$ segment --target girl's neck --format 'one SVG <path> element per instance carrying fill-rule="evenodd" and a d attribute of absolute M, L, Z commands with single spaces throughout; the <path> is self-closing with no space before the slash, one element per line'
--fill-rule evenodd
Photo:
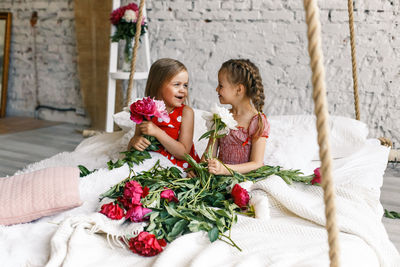
<path fill-rule="evenodd" d="M 250 100 L 245 100 L 236 104 L 232 104 L 232 106 L 231 113 L 236 116 L 240 116 L 244 114 L 248 114 L 249 112 L 256 113 L 258 112 L 256 110 L 250 102 Z"/>

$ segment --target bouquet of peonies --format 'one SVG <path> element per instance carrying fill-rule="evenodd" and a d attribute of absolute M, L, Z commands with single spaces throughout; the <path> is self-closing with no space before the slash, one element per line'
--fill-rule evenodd
<path fill-rule="evenodd" d="M 150 170 L 141 172 L 129 177 L 117 184 L 101 195 L 100 199 L 108 198 L 114 201 L 103 205 L 100 212 L 113 220 L 125 220 L 133 222 L 147 222 L 144 230 L 135 237 L 127 237 L 126 241 L 131 251 L 143 256 L 153 256 L 163 251 L 163 247 L 180 236 L 189 233 L 201 231 L 207 232 L 210 242 L 220 240 L 241 250 L 231 237 L 231 228 L 237 220 L 237 214 L 248 215 L 254 215 L 254 209 L 248 205 L 250 197 L 246 189 L 242 188 L 239 183 L 245 181 L 256 181 L 267 178 L 272 175 L 278 175 L 289 184 L 295 181 L 310 184 L 315 175 L 304 176 L 297 170 L 283 170 L 278 166 L 265 166 L 244 175 L 234 172 L 231 176 L 214 175 L 209 173 L 206 167 L 187 157 L 187 161 L 195 168 L 199 176 L 194 178 L 184 177 L 179 169 L 175 167 L 161 167 L 158 161 Z"/>
<path fill-rule="evenodd" d="M 149 97 L 145 97 L 142 99 L 140 99 L 131 104 L 130 109 L 130 119 L 134 122 L 138 124 L 142 123 L 143 120 L 150 120 L 154 116 L 163 120 L 168 123 L 170 120 L 169 116 L 164 103 L 162 100 L 156 100 Z"/>
<path fill-rule="evenodd" d="M 181 235 L 202 230 L 207 232 L 211 242 L 220 239 L 240 249 L 230 237 L 230 230 L 237 219 L 236 213 L 248 208 L 249 196 L 248 192 L 237 183 L 243 181 L 243 177 L 224 177 L 211 175 L 209 185 L 203 186 L 198 178 L 184 178 L 180 170 L 175 167 L 163 168 L 158 162 L 148 171 L 144 171 L 126 179 L 113 187 L 101 196 L 101 200 L 106 197 L 114 200 L 110 203 L 102 205 L 100 212 L 111 219 L 116 220 L 124 219 L 133 222 L 149 222 L 144 230 L 135 237 L 127 237 L 127 244 L 131 251 L 143 256 L 153 256 L 161 252 L 164 246 Z M 229 234 L 225 234 L 228 230 Z"/>
<path fill-rule="evenodd" d="M 125 6 L 123 6 L 113 11 L 110 16 L 110 20 L 112 24 L 116 27 L 115 33 L 111 36 L 112 42 L 117 42 L 120 40 L 126 40 L 124 51 L 125 57 L 125 61 L 129 62 L 131 58 L 132 41 L 135 35 L 136 31 L 136 24 L 139 10 L 137 5 L 134 2 Z M 147 25 L 143 16 L 141 24 L 141 35 L 144 35 Z"/>
<path fill-rule="evenodd" d="M 228 109 L 221 107 L 220 108 L 217 104 L 213 104 L 215 105 L 211 108 L 211 112 L 204 113 L 202 117 L 206 120 L 206 124 L 208 131 L 199 138 L 199 140 L 211 137 L 213 142 L 206 154 L 206 158 L 211 158 L 213 154 L 213 149 L 216 139 L 225 136 L 229 134 L 230 130 L 236 130 L 237 123 Z"/>
<path fill-rule="evenodd" d="M 157 100 L 149 97 L 145 97 L 137 100 L 130 105 L 130 119 L 134 122 L 138 124 L 142 123 L 145 120 L 149 120 L 153 117 L 159 118 L 169 123 L 170 119 L 167 111 L 163 101 Z M 114 162 L 112 161 L 107 162 L 108 168 L 111 169 L 122 167 L 121 166 L 126 163 L 127 163 L 131 169 L 135 163 L 137 165 L 147 159 L 151 158 L 151 157 L 148 151 L 157 151 L 160 144 L 156 138 L 152 136 L 144 136 L 152 143 L 143 151 L 139 151 L 133 148 L 129 151 L 120 152 L 125 155 L 125 157 Z"/>

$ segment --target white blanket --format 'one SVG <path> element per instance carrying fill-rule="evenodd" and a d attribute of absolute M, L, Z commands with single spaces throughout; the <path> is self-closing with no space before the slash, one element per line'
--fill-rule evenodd
<path fill-rule="evenodd" d="M 121 226 L 119 222 L 112 222 L 100 214 L 94 214 L 99 208 L 98 196 L 114 184 L 128 176 L 128 168 L 125 166 L 111 171 L 104 168 L 82 179 L 80 187 L 81 197 L 84 203 L 81 207 L 50 217 L 43 218 L 33 223 L 4 227 L 0 226 L 0 262 L 6 266 L 44 266 L 48 261 L 48 266 L 230 266 L 329 266 L 328 248 L 321 187 L 315 186 L 308 186 L 300 184 L 288 185 L 278 177 L 272 177 L 251 186 L 252 201 L 256 202 L 256 219 L 240 216 L 238 223 L 232 228 L 232 239 L 243 249 L 242 253 L 221 241 L 210 243 L 205 233 L 201 232 L 182 236 L 167 246 L 164 252 L 155 257 L 147 258 L 136 255 L 125 248 L 118 247 L 118 236 L 142 230 L 142 225 L 130 223 Z M 400 256 L 389 239 L 381 221 L 383 210 L 379 202 L 380 188 L 389 150 L 373 142 L 369 142 L 358 152 L 346 158 L 335 161 L 334 174 L 337 196 L 337 215 L 340 231 L 341 266 L 400 266 Z M 31 171 L 51 166 L 82 164 L 92 169 L 104 167 L 104 163 L 126 144 L 121 133 L 113 133 L 99 136 L 86 140 L 73 153 L 62 153 L 44 161 L 32 165 L 24 171 Z M 163 165 L 169 165 L 168 160 L 154 153 L 153 158 L 137 168 L 137 171 L 148 169 L 159 158 Z M 319 162 L 314 162 L 312 167 L 318 166 Z"/>

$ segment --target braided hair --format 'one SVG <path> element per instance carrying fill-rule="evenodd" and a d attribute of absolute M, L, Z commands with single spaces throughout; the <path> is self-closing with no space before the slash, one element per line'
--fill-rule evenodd
<path fill-rule="evenodd" d="M 264 93 L 264 89 L 261 76 L 258 67 L 248 59 L 232 59 L 223 63 L 220 69 L 220 72 L 224 70 L 227 74 L 227 78 L 230 83 L 235 85 L 240 84 L 244 86 L 246 90 L 246 94 L 251 100 L 254 106 L 258 112 L 258 129 L 255 134 L 255 137 L 260 137 L 264 130 L 264 126 L 261 114 L 263 111 L 265 97 Z"/>

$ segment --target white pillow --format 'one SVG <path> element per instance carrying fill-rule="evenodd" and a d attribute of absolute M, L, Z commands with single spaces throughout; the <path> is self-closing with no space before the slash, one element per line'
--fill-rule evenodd
<path fill-rule="evenodd" d="M 354 153 L 363 147 L 367 141 L 367 137 L 369 132 L 368 127 L 365 123 L 357 120 L 345 117 L 339 116 L 331 116 L 329 121 L 330 131 L 330 136 L 332 155 L 333 158 L 341 158 L 346 157 Z M 317 160 L 319 160 L 319 155 L 317 154 L 315 158 Z"/>
<path fill-rule="evenodd" d="M 264 160 L 264 164 L 275 165 L 279 165 L 288 168 L 300 169 L 309 171 L 309 163 L 313 160 L 319 160 L 319 148 L 317 140 L 316 119 L 315 115 L 292 115 L 288 116 L 269 116 L 268 118 L 271 124 L 271 131 L 267 142 Z M 338 116 L 330 116 L 329 121 L 331 152 L 333 159 L 346 157 L 359 150 L 366 142 L 368 133 L 368 129 L 365 123 L 349 118 Z"/>
<path fill-rule="evenodd" d="M 136 124 L 131 120 L 130 119 L 130 113 L 128 108 L 124 108 L 123 111 L 114 114 L 113 117 L 114 123 L 119 126 L 122 130 L 122 131 L 127 132 L 131 130 L 133 128 L 135 128 Z"/>
<path fill-rule="evenodd" d="M 279 165 L 288 168 L 300 169 L 305 170 L 312 160 L 319 160 L 316 125 L 316 119 L 314 115 L 284 115 L 280 116 L 267 116 L 271 126 L 271 131 L 267 142 L 264 160 L 264 164 L 275 165 Z M 358 150 L 365 144 L 368 134 L 368 129 L 365 123 L 349 118 L 338 116 L 329 116 L 329 122 L 331 149 L 333 159 L 346 157 L 352 154 Z M 204 139 L 198 142 L 199 137 L 207 131 L 202 115 L 205 111 L 198 109 L 194 109 L 195 116 L 194 129 L 194 137 L 193 139 L 197 153 L 201 156 L 205 150 L 208 140 Z M 114 121 L 125 133 L 135 128 L 135 124 L 130 119 L 130 115 L 128 109 L 113 115 Z"/>
<path fill-rule="evenodd" d="M 270 125 L 270 133 L 266 145 L 264 157 L 264 164 L 273 166 L 278 165 L 288 169 L 301 169 L 303 172 L 308 171 L 308 166 L 318 151 L 316 131 L 312 128 L 315 128 L 315 124 L 312 123 L 311 116 L 269 116 L 268 118 Z"/>

